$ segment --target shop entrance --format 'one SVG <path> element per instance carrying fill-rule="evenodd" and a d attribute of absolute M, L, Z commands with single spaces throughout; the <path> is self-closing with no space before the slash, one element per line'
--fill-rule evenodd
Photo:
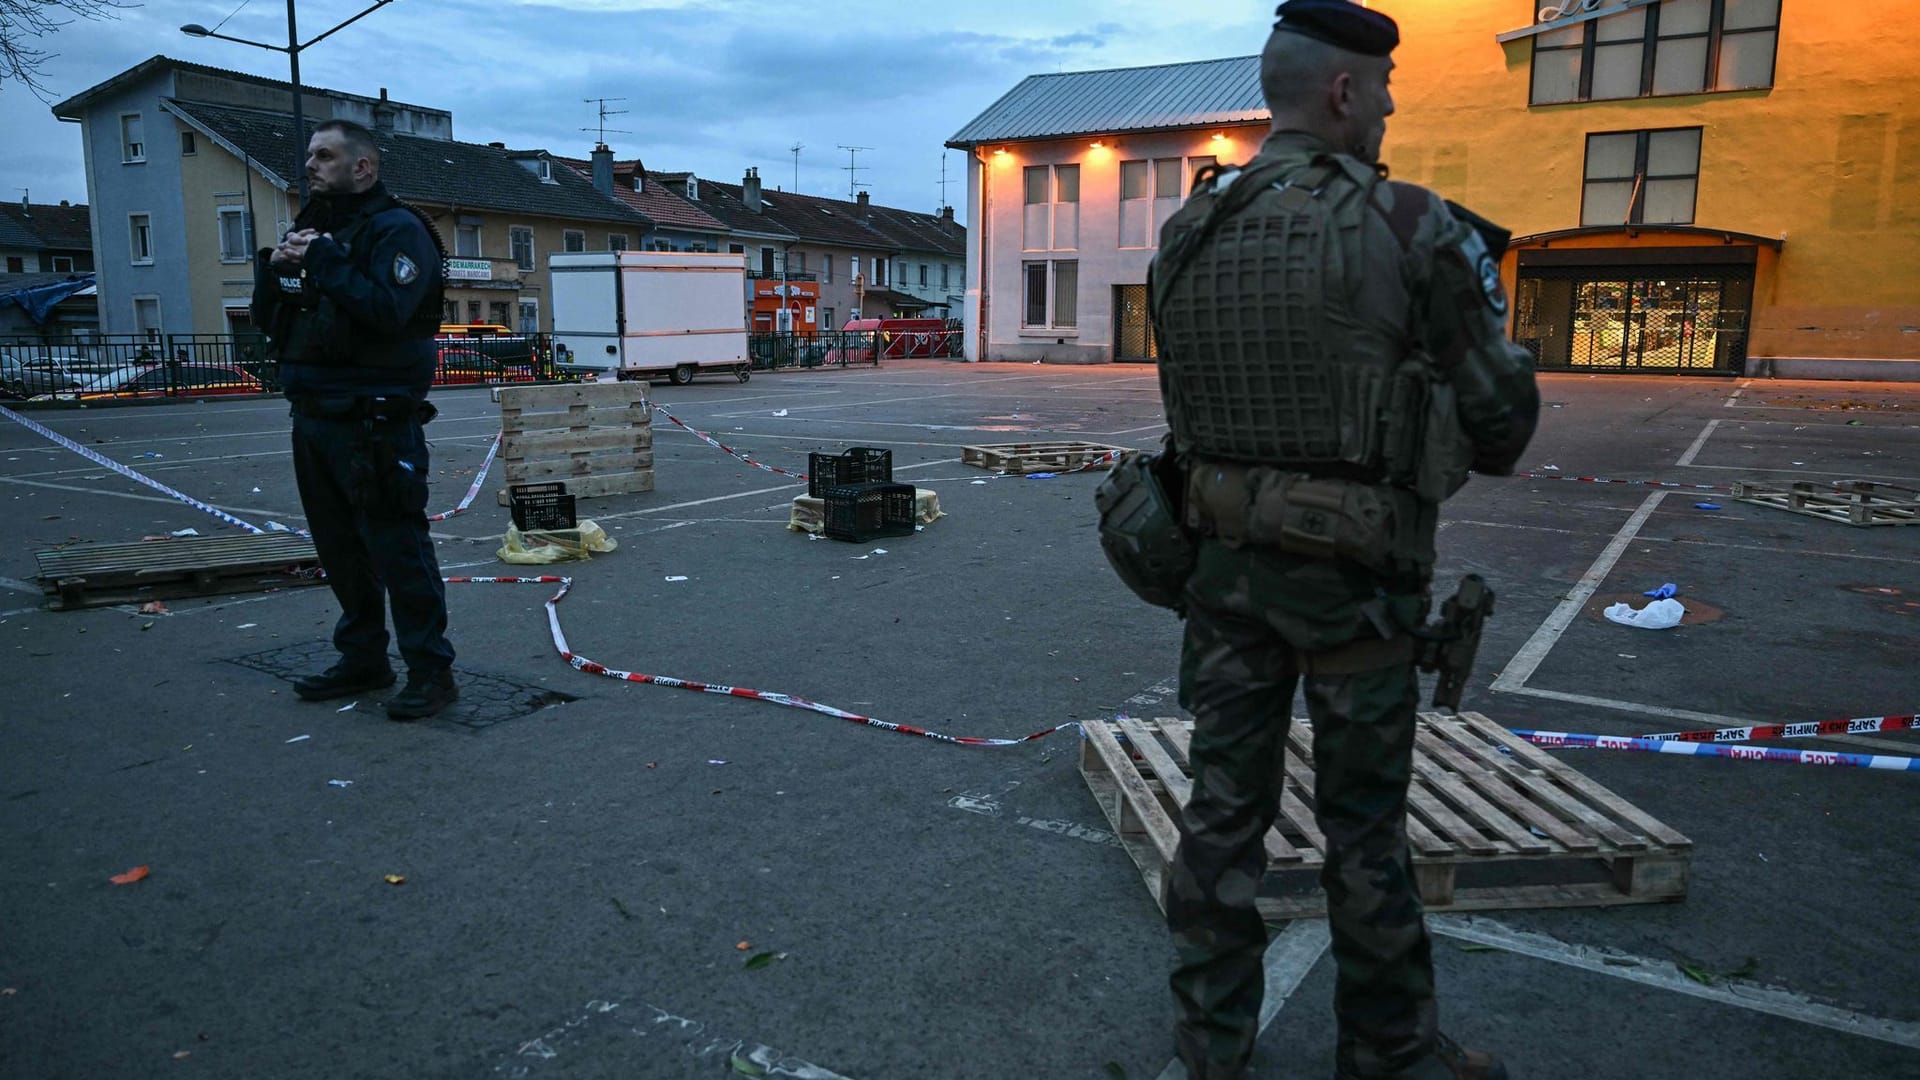
<path fill-rule="evenodd" d="M 1625 251 L 1521 251 L 1515 302 L 1514 340 L 1533 351 L 1540 369 L 1646 373 L 1739 375 L 1744 372 L 1753 285 L 1753 248 L 1726 252 L 1684 248 Z M 1723 261 L 1727 254 L 1743 254 L 1743 261 Z"/>
<path fill-rule="evenodd" d="M 1158 344 L 1149 316 L 1147 285 L 1113 285 L 1114 341 L 1113 361 L 1118 362 L 1155 362 L 1158 358 Z"/>

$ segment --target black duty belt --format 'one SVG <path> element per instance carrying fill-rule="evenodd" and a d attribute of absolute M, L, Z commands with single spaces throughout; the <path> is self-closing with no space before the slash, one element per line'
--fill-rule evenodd
<path fill-rule="evenodd" d="M 318 419 L 379 421 L 392 422 L 413 419 L 422 424 L 430 422 L 437 414 L 437 408 L 430 403 L 404 395 L 358 396 L 299 395 L 288 397 L 292 415 Z"/>

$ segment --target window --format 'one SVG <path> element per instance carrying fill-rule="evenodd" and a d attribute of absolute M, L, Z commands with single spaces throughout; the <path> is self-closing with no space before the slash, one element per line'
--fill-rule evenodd
<path fill-rule="evenodd" d="M 1119 246 L 1132 248 L 1153 247 L 1165 222 L 1182 204 L 1191 187 L 1191 178 L 1202 168 L 1216 163 L 1213 156 L 1197 156 L 1188 158 L 1140 159 L 1120 162 L 1120 181 Z"/>
<path fill-rule="evenodd" d="M 152 236 L 150 215 L 145 213 L 129 214 L 129 247 L 131 262 L 137 265 L 151 265 L 153 261 Z"/>
<path fill-rule="evenodd" d="M 1024 264 L 1025 284 L 1022 323 L 1023 327 L 1067 329 L 1077 328 L 1078 261 L 1055 261 L 1051 262 L 1029 262 Z"/>
<path fill-rule="evenodd" d="M 488 321 L 490 325 L 499 326 L 508 325 L 509 313 L 509 304 L 505 301 L 490 301 L 488 305 Z"/>
<path fill-rule="evenodd" d="M 1544 104 L 1763 88 L 1773 85 L 1780 10 L 1780 0 L 1661 0 L 1534 36 L 1531 103 Z"/>
<path fill-rule="evenodd" d="M 157 341 L 162 331 L 160 304 L 159 298 L 155 296 L 137 296 L 133 298 L 135 322 L 135 332 L 150 342 Z"/>
<path fill-rule="evenodd" d="M 532 271 L 536 269 L 534 246 L 534 231 L 531 227 L 515 226 L 509 229 L 511 255 L 520 271 Z"/>
<path fill-rule="evenodd" d="M 700 197 L 699 192 L 699 183 L 697 177 L 690 175 L 687 179 L 685 187 L 686 194 L 685 197 L 690 200 L 698 201 Z"/>
<path fill-rule="evenodd" d="M 466 304 L 468 319 L 467 320 L 470 324 L 481 325 L 481 302 L 477 300 L 468 300 Z"/>
<path fill-rule="evenodd" d="M 940 266 L 940 288 L 945 289 L 950 287 L 950 274 L 951 264 L 942 263 Z"/>
<path fill-rule="evenodd" d="M 922 262 L 919 266 L 918 282 L 921 287 L 925 287 L 929 285 L 929 265 Z"/>
<path fill-rule="evenodd" d="M 1592 134 L 1587 137 L 1581 219 L 1583 226 L 1631 224 L 1687 224 L 1693 222 L 1700 162 L 1702 129 L 1678 129 Z"/>
<path fill-rule="evenodd" d="M 137 113 L 121 115 L 120 122 L 124 163 L 145 162 L 144 128 L 142 116 Z"/>
<path fill-rule="evenodd" d="M 626 251 L 629 247 L 629 235 L 624 233 L 609 233 L 607 237 L 607 250 L 612 251 Z"/>
<path fill-rule="evenodd" d="M 564 230 L 563 235 L 563 251 L 572 253 L 585 251 L 585 235 L 583 230 Z"/>
<path fill-rule="evenodd" d="M 8 256 L 6 262 L 7 272 L 11 274 L 24 273 L 24 261 L 23 257 L 15 256 Z"/>
<path fill-rule="evenodd" d="M 889 270 L 890 260 L 874 256 L 873 260 L 874 276 L 874 285 L 885 286 L 889 284 Z"/>
<path fill-rule="evenodd" d="M 251 223 L 244 207 L 219 207 L 217 211 L 220 243 L 220 257 L 223 262 L 245 262 L 251 260 L 253 251 Z"/>
<path fill-rule="evenodd" d="M 775 263 L 774 259 L 775 249 L 770 246 L 762 246 L 760 250 L 760 277 L 775 277 Z"/>
<path fill-rule="evenodd" d="M 820 321 L 818 325 L 827 329 L 835 329 L 834 317 L 835 309 L 831 307 L 822 307 L 820 310 Z"/>
<path fill-rule="evenodd" d="M 448 324 L 455 324 L 459 322 L 459 306 L 457 301 L 448 300 L 444 302 L 443 323 Z"/>
<path fill-rule="evenodd" d="M 51 268 L 54 273 L 74 273 L 74 259 L 70 256 L 57 256 L 51 256 Z"/>
<path fill-rule="evenodd" d="M 730 243 L 728 246 L 728 253 L 733 254 L 744 254 L 744 245 L 736 243 Z"/>
<path fill-rule="evenodd" d="M 833 279 L 833 257 L 831 253 L 822 254 L 821 281 L 824 283 L 832 283 Z"/>
<path fill-rule="evenodd" d="M 534 334 L 539 332 L 538 301 L 533 298 L 519 298 L 518 303 L 519 318 L 518 329 L 521 334 Z"/>
<path fill-rule="evenodd" d="M 807 266 L 807 254 L 803 251 L 789 253 L 789 272 L 798 275 L 805 274 Z"/>
<path fill-rule="evenodd" d="M 1023 248 L 1027 250 L 1070 250 L 1078 248 L 1080 178 L 1078 165 L 1043 166 L 1026 167 L 1023 176 Z"/>
<path fill-rule="evenodd" d="M 197 154 L 196 133 L 191 130 L 184 130 L 180 132 L 181 152 L 182 156 L 191 156 Z"/>
<path fill-rule="evenodd" d="M 456 228 L 455 256 L 465 258 L 482 258 L 482 226 L 476 222 L 460 222 Z"/>

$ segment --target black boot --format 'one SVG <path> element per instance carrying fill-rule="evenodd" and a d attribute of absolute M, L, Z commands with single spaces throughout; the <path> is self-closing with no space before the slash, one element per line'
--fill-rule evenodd
<path fill-rule="evenodd" d="M 321 673 L 303 676 L 293 681 L 295 692 L 301 699 L 309 701 L 322 701 L 364 692 L 383 689 L 397 681 L 394 672 L 384 662 L 377 666 L 350 666 L 341 661 Z"/>
<path fill-rule="evenodd" d="M 443 668 L 430 672 L 410 671 L 406 686 L 385 704 L 389 718 L 397 720 L 410 720 L 431 717 L 458 699 L 458 689 L 450 669 Z"/>
<path fill-rule="evenodd" d="M 1407 1068 L 1391 1074 L 1391 1080 L 1509 1080 L 1509 1073 L 1502 1062 L 1490 1053 L 1467 1050 L 1444 1034 L 1437 1034 L 1430 1052 Z M 1350 1071 L 1336 1071 L 1337 1080 L 1343 1080 L 1359 1075 Z"/>

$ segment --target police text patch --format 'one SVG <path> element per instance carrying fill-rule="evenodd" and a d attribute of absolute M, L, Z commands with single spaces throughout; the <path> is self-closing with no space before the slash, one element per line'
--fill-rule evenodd
<path fill-rule="evenodd" d="M 1482 254 L 1477 269 L 1481 286 L 1489 304 L 1498 314 L 1503 315 L 1507 312 L 1507 302 L 1501 282 L 1498 266 L 1490 255 Z"/>
<path fill-rule="evenodd" d="M 418 267 L 404 254 L 396 254 L 392 266 L 392 276 L 395 283 L 403 286 L 410 284 L 418 278 Z"/>

